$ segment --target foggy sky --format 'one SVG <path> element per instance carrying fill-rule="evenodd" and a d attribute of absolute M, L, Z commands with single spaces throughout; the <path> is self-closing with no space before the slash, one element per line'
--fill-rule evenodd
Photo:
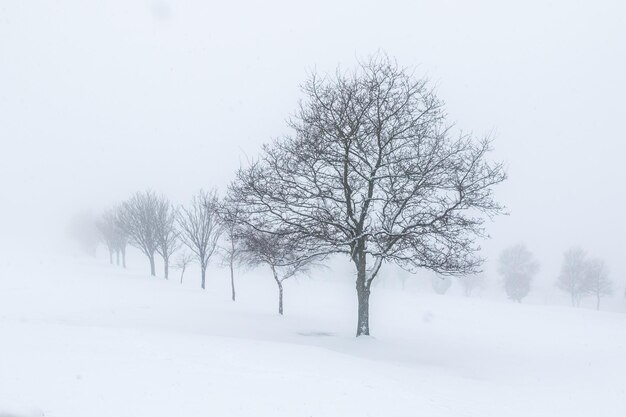
<path fill-rule="evenodd" d="M 300 97 L 298 86 L 312 69 L 324 72 L 353 66 L 357 59 L 382 49 L 419 75 L 427 76 L 447 106 L 449 118 L 461 130 L 494 137 L 494 158 L 505 161 L 510 178 L 496 192 L 511 214 L 488 225 L 493 239 L 483 244 L 487 257 L 494 258 L 503 247 L 523 240 L 543 264 L 537 280 L 555 281 L 564 249 L 579 244 L 593 255 L 604 257 L 620 287 L 626 280 L 625 254 L 624 123 L 626 88 L 626 8 L 621 1 L 531 1 L 521 2 L 483 1 L 394 1 L 237 2 L 177 1 L 42 1 L 2 0 L 0 7 L 0 144 L 1 238 L 7 240 L 62 230 L 69 215 L 85 207 L 96 212 L 140 189 L 151 188 L 183 204 L 198 188 L 225 187 L 242 161 L 257 154 L 262 143 L 288 132 L 285 122 Z"/>

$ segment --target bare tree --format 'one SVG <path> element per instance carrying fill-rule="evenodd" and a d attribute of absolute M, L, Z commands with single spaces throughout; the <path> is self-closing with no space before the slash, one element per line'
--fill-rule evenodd
<path fill-rule="evenodd" d="M 163 197 L 159 197 L 157 201 L 156 216 L 156 250 L 163 259 L 164 263 L 164 278 L 169 279 L 169 265 L 171 256 L 181 245 L 179 238 L 180 234 L 177 227 L 177 220 L 178 212 L 173 206 L 170 201 Z"/>
<path fill-rule="evenodd" d="M 436 275 L 431 278 L 431 285 L 433 289 L 436 293 L 440 295 L 444 295 L 448 291 L 452 284 L 451 276 L 444 276 Z"/>
<path fill-rule="evenodd" d="M 530 292 L 530 284 L 534 276 L 539 270 L 539 264 L 535 261 L 531 252 L 527 249 L 525 245 L 520 243 L 504 250 L 501 254 L 498 260 L 498 273 L 502 276 L 505 290 L 509 298 L 515 301 L 520 302 Z"/>
<path fill-rule="evenodd" d="M 241 248 L 239 240 L 237 236 L 241 234 L 238 230 L 239 226 L 238 222 L 238 218 L 242 214 L 236 205 L 231 205 L 225 202 L 220 205 L 220 220 L 222 227 L 224 240 L 224 244 L 220 247 L 223 261 L 228 266 L 230 271 L 231 293 L 232 302 L 236 300 L 236 295 L 234 277 L 234 268 L 236 263 L 240 260 L 241 252 Z"/>
<path fill-rule="evenodd" d="M 78 243 L 83 251 L 89 255 L 95 257 L 96 255 L 97 249 L 102 237 L 97 224 L 97 220 L 90 211 L 81 211 L 72 216 L 69 222 L 67 231 L 72 238 Z"/>
<path fill-rule="evenodd" d="M 601 297 L 607 296 L 613 294 L 613 284 L 609 277 L 608 269 L 604 261 L 599 259 L 592 259 L 587 261 L 586 272 L 586 289 L 588 293 L 594 295 L 596 298 L 596 309 L 599 310 Z"/>
<path fill-rule="evenodd" d="M 464 294 L 465 296 L 470 297 L 475 290 L 480 289 L 485 287 L 485 276 L 481 273 L 477 273 L 479 274 L 474 274 L 463 277 L 459 280 L 463 288 Z"/>
<path fill-rule="evenodd" d="M 478 269 L 482 261 L 478 254 L 477 238 L 484 237 L 484 218 L 499 214 L 503 208 L 493 200 L 492 187 L 506 178 L 502 165 L 490 163 L 487 158 L 490 148 L 489 140 L 477 141 L 467 135 L 453 138 L 447 125 L 442 104 L 428 87 L 425 80 L 417 79 L 385 56 L 375 56 L 352 73 L 338 73 L 333 77 L 321 78 L 313 74 L 302 88 L 305 97 L 290 123 L 293 134 L 265 146 L 260 159 L 239 170 L 229 193 L 245 196 L 245 203 L 254 218 L 262 218 L 263 231 L 282 230 L 292 236 L 299 252 L 314 256 L 335 253 L 348 255 L 355 267 L 358 304 L 357 335 L 369 335 L 369 299 L 372 282 L 385 262 L 393 262 L 410 271 L 426 268 L 445 275 L 473 273 Z"/>
<path fill-rule="evenodd" d="M 122 219 L 123 207 L 118 206 L 114 210 L 115 219 L 116 225 L 116 231 L 117 231 L 114 245 L 117 257 L 117 265 L 120 265 L 120 254 L 121 258 L 122 267 L 126 269 L 126 249 L 128 244 L 129 238 L 128 234 L 124 228 L 122 223 Z"/>
<path fill-rule="evenodd" d="M 561 269 L 557 282 L 557 287 L 570 295 L 572 305 L 576 307 L 580 306 L 581 299 L 588 293 L 587 268 L 587 254 L 582 248 L 572 248 L 565 252 Z"/>
<path fill-rule="evenodd" d="M 201 190 L 197 195 L 193 197 L 191 204 L 188 208 L 182 207 L 179 212 L 178 218 L 178 222 L 180 229 L 180 236 L 182 243 L 191 250 L 200 266 L 201 270 L 201 288 L 205 290 L 206 269 L 209 261 L 215 251 L 218 240 L 222 232 L 218 214 L 219 210 L 218 198 L 215 191 L 207 192 Z"/>
<path fill-rule="evenodd" d="M 101 217 L 97 222 L 97 226 L 106 245 L 109 253 L 109 259 L 111 266 L 113 263 L 113 255 L 119 247 L 119 235 L 121 232 L 118 226 L 117 216 L 115 210 L 111 209 L 105 211 Z"/>
<path fill-rule="evenodd" d="M 128 201 L 123 203 L 119 215 L 119 224 L 128 236 L 131 244 L 139 249 L 148 257 L 150 264 L 150 274 L 155 277 L 155 261 L 154 256 L 158 246 L 157 224 L 158 198 L 154 192 L 149 191 L 135 193 Z"/>
<path fill-rule="evenodd" d="M 121 226 L 119 218 L 121 209 L 117 207 L 105 211 L 97 222 L 97 226 L 106 245 L 109 253 L 110 264 L 113 264 L 113 255 L 116 254 L 116 264 L 120 266 L 120 257 L 121 255 L 122 264 L 125 269 L 126 263 L 125 259 L 126 255 L 126 248 L 128 240 L 128 237 L 125 231 Z"/>
<path fill-rule="evenodd" d="M 295 250 L 296 246 L 288 234 L 262 232 L 253 228 L 249 228 L 241 231 L 237 238 L 241 246 L 241 261 L 250 266 L 255 266 L 263 264 L 269 267 L 272 272 L 273 276 L 278 288 L 278 313 L 283 316 L 283 282 L 287 279 L 301 273 L 307 272 L 315 259 L 299 253 Z"/>
<path fill-rule="evenodd" d="M 185 271 L 189 264 L 191 264 L 194 260 L 195 259 L 194 255 L 190 254 L 191 253 L 184 252 L 184 253 L 180 255 L 177 261 L 175 267 L 181 270 L 180 281 L 181 285 L 183 282 L 183 278 Z"/>

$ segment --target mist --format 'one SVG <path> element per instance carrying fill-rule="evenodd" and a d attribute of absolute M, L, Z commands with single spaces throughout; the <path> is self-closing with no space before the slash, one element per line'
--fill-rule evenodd
<path fill-rule="evenodd" d="M 604 317 L 598 324 L 622 319 L 625 308 L 626 267 L 623 258 L 626 228 L 623 156 L 626 150 L 622 125 L 626 90 L 626 6 L 620 1 L 531 1 L 516 3 L 494 1 L 320 1 L 308 4 L 288 1 L 253 2 L 153 1 L 32 1 L 4 0 L 0 6 L 0 248 L 16 260 L 34 253 L 79 256 L 67 228 L 76 213 L 91 213 L 97 219 L 104 211 L 127 200 L 134 193 L 150 190 L 169 199 L 175 207 L 189 203 L 198 190 L 214 190 L 223 197 L 238 171 L 260 155 L 264 144 L 293 133 L 289 125 L 303 97 L 302 87 L 311 74 L 334 75 L 354 68 L 374 54 L 384 53 L 413 76 L 426 79 L 442 102 L 453 131 L 492 139 L 490 159 L 502 162 L 508 178 L 494 188 L 495 199 L 505 207 L 504 214 L 485 223 L 489 239 L 480 239 L 483 274 L 491 285 L 482 298 L 506 302 L 497 260 L 506 249 L 522 243 L 537 264 L 530 289 L 530 304 L 568 307 L 569 299 L 556 285 L 568 249 L 579 246 L 591 257 L 603 260 L 615 288 L 605 308 L 621 318 Z M 408 290 L 399 294 L 430 292 L 431 270 L 412 274 L 390 266 L 381 286 L 399 291 L 398 277 L 408 276 Z M 353 285 L 354 272 L 343 258 L 332 257 L 323 275 Z M 147 275 L 145 260 L 137 249 L 130 249 L 129 266 L 133 273 Z M 302 318 L 308 302 L 302 292 L 308 283 L 294 294 Z M 438 310 L 437 304 L 422 300 L 429 308 L 416 314 L 417 321 Z M 185 279 L 197 283 L 197 267 L 192 266 Z M 99 245 L 97 262 L 107 263 L 104 245 Z M 287 315 L 291 309 L 289 281 L 285 284 Z M 385 306 L 395 305 L 394 296 L 384 293 Z M 295 332 L 316 331 L 299 329 L 297 320 L 287 326 Z M 273 303 L 273 282 L 259 292 L 267 291 Z M 379 320 L 382 338 L 392 335 Z M 453 285 L 451 293 L 461 298 L 462 289 Z M 225 273 L 214 263 L 213 274 Z M 352 354 L 349 348 L 337 348 L 340 352 Z"/>

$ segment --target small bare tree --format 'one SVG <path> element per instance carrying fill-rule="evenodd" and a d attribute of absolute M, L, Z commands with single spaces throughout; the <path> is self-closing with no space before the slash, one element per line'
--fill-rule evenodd
<path fill-rule="evenodd" d="M 170 259 L 173 253 L 180 247 L 181 243 L 179 238 L 180 234 L 177 227 L 177 220 L 178 212 L 171 203 L 170 201 L 163 197 L 159 197 L 157 202 L 156 217 L 156 239 L 157 243 L 156 250 L 163 259 L 164 265 L 164 278 L 169 279 L 169 269 Z"/>
<path fill-rule="evenodd" d="M 120 254 L 121 256 L 121 263 L 123 268 L 126 268 L 126 249 L 129 241 L 129 237 L 126 231 L 123 226 L 121 221 L 123 208 L 118 206 L 114 210 L 115 219 L 117 232 L 114 245 L 117 257 L 117 265 L 120 265 Z"/>
<path fill-rule="evenodd" d="M 101 240 L 102 236 L 99 230 L 98 221 L 90 211 L 82 211 L 73 215 L 70 220 L 68 226 L 67 231 L 72 238 L 76 241 L 82 250 L 87 254 L 94 257 L 96 256 L 97 248 Z"/>
<path fill-rule="evenodd" d="M 307 272 L 313 262 L 313 258 L 297 252 L 296 247 L 290 236 L 279 232 L 269 233 L 256 230 L 253 228 L 240 229 L 237 238 L 241 246 L 241 259 L 243 263 L 252 266 L 265 265 L 269 267 L 271 271 L 278 288 L 278 313 L 282 316 L 284 311 L 283 304 L 283 282 L 288 279 L 298 274 Z"/>
<path fill-rule="evenodd" d="M 218 198 L 215 191 L 207 192 L 201 190 L 198 194 L 193 197 L 191 204 L 188 208 L 182 207 L 179 212 L 178 218 L 178 222 L 180 229 L 180 237 L 183 244 L 188 247 L 195 256 L 196 261 L 200 264 L 201 272 L 201 288 L 205 290 L 206 270 L 209 261 L 216 249 L 218 240 L 222 232 L 219 217 L 219 207 Z"/>
<path fill-rule="evenodd" d="M 102 239 L 106 245 L 109 253 L 109 259 L 111 266 L 113 263 L 113 254 L 119 249 L 119 236 L 121 233 L 118 223 L 116 210 L 110 209 L 105 211 L 101 217 L 97 222 L 98 229 L 101 233 Z M 118 259 L 118 265 L 119 263 L 119 257 Z"/>
<path fill-rule="evenodd" d="M 579 307 L 582 299 L 588 293 L 587 264 L 587 254 L 582 248 L 572 248 L 565 252 L 561 269 L 557 282 L 557 287 L 563 291 L 569 293 L 571 300 L 572 306 Z"/>
<path fill-rule="evenodd" d="M 176 262 L 176 268 L 180 269 L 181 273 L 180 278 L 180 282 L 182 285 L 183 281 L 183 277 L 187 267 L 194 261 L 195 257 L 191 254 L 187 252 L 183 252 L 185 253 L 181 254 Z"/>
<path fill-rule="evenodd" d="M 485 277 L 482 273 L 474 274 L 462 277 L 459 280 L 463 289 L 465 297 L 470 297 L 474 291 L 485 287 Z"/>
<path fill-rule="evenodd" d="M 586 289 L 588 293 L 596 297 L 596 309 L 599 310 L 601 297 L 607 296 L 613 294 L 613 284 L 609 277 L 608 269 L 604 261 L 600 259 L 592 259 L 587 262 L 586 273 Z"/>
<path fill-rule="evenodd" d="M 123 203 L 119 215 L 119 222 L 120 226 L 128 236 L 131 244 L 141 250 L 149 259 L 151 276 L 155 276 L 155 261 L 154 256 L 158 246 L 158 236 L 157 232 L 158 216 L 157 212 L 159 199 L 154 192 L 149 191 L 135 193 L 130 199 Z"/>
<path fill-rule="evenodd" d="M 505 290 L 509 298 L 520 303 L 523 298 L 526 297 L 530 290 L 530 284 L 534 276 L 539 270 L 539 264 L 535 261 L 531 252 L 527 249 L 525 245 L 520 243 L 504 250 L 501 254 L 498 260 L 498 273 L 502 276 Z"/>
<path fill-rule="evenodd" d="M 443 295 L 448 291 L 452 284 L 451 276 L 444 276 L 436 275 L 431 278 L 431 285 L 436 294 Z"/>
<path fill-rule="evenodd" d="M 228 266 L 230 271 L 231 293 L 232 302 L 236 300 L 236 296 L 234 276 L 234 270 L 235 266 L 241 259 L 241 255 L 242 249 L 238 235 L 241 235 L 240 226 L 238 218 L 243 214 L 236 204 L 230 204 L 224 200 L 220 206 L 220 220 L 223 232 L 223 244 L 220 248 L 223 263 Z"/>

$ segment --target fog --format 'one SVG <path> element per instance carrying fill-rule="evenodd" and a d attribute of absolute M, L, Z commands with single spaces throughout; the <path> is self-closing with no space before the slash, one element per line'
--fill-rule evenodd
<path fill-rule="evenodd" d="M 626 5 L 621 1 L 378 1 L 362 0 L 299 2 L 290 1 L 108 0 L 1 0 L 0 5 L 0 235 L 0 335 L 0 417 L 27 414 L 24 410 L 45 410 L 45 415 L 143 415 L 276 415 L 277 391 L 292 415 L 412 415 L 416 409 L 427 415 L 620 415 L 626 369 L 623 352 L 626 226 L 624 99 L 626 95 Z M 508 179 L 495 187 L 495 197 L 508 213 L 485 223 L 490 238 L 481 242 L 489 291 L 465 298 L 459 285 L 445 282 L 423 280 L 400 286 L 398 269 L 382 274 L 372 302 L 374 339 L 354 345 L 354 265 L 331 261 L 334 273 L 286 284 L 286 317 L 275 317 L 275 286 L 267 270 L 243 269 L 236 307 L 230 302 L 225 269 L 212 259 L 206 292 L 200 292 L 195 265 L 186 274 L 185 282 L 148 280 L 145 256 L 133 248 L 128 271 L 108 265 L 102 251 L 97 260 L 77 257 L 67 227 L 75 214 L 88 211 L 97 216 L 138 191 L 150 190 L 168 197 L 175 205 L 188 203 L 197 190 L 214 188 L 223 195 L 236 170 L 258 156 L 262 145 L 291 132 L 287 123 L 304 97 L 300 87 L 311 73 L 334 74 L 337 69 L 349 71 L 375 53 L 384 53 L 418 77 L 426 77 L 442 101 L 453 130 L 493 139 L 490 159 L 504 163 Z M 565 251 L 576 246 L 605 261 L 616 291 L 601 313 L 569 307 L 567 297 L 555 287 Z M 519 306 L 507 301 L 495 268 L 499 254 L 510 247 L 508 262 L 524 254 L 532 281 L 530 303 Z M 29 261 L 31 254 L 72 254 L 73 260 L 52 257 Z M 100 392 L 132 391 L 137 401 L 116 395 L 99 398 Z M 201 385 L 218 373 L 219 388 Z M 123 369 L 123 382 L 108 371 Z M 208 397 L 214 408 L 195 402 Z M 184 381 L 173 387 L 162 381 Z"/>
<path fill-rule="evenodd" d="M 488 228 L 492 238 L 483 244 L 487 258 L 492 259 L 502 247 L 523 240 L 543 263 L 539 279 L 554 280 L 564 250 L 576 244 L 607 260 L 616 279 L 626 276 L 621 260 L 626 224 L 623 214 L 623 97 L 626 91 L 625 7 L 619 2 L 527 2 L 515 5 L 494 1 L 468 2 L 342 2 L 318 2 L 306 6 L 288 2 L 234 2 L 222 4 L 193 1 L 176 2 L 118 1 L 100 2 L 66 1 L 60 3 L 4 1 L 0 10 L 0 138 L 3 156 L 0 168 L 3 237 L 14 240 L 16 235 L 58 238 L 70 215 L 85 208 L 98 212 L 137 190 L 151 188 L 183 203 L 199 188 L 224 188 L 242 162 L 258 154 L 261 144 L 289 132 L 285 123 L 301 97 L 299 86 L 311 71 L 332 72 L 339 66 L 350 69 L 357 61 L 380 49 L 430 80 L 458 129 L 494 137 L 494 157 L 506 162 L 509 180 L 496 191 L 511 216 L 497 218 Z"/>

